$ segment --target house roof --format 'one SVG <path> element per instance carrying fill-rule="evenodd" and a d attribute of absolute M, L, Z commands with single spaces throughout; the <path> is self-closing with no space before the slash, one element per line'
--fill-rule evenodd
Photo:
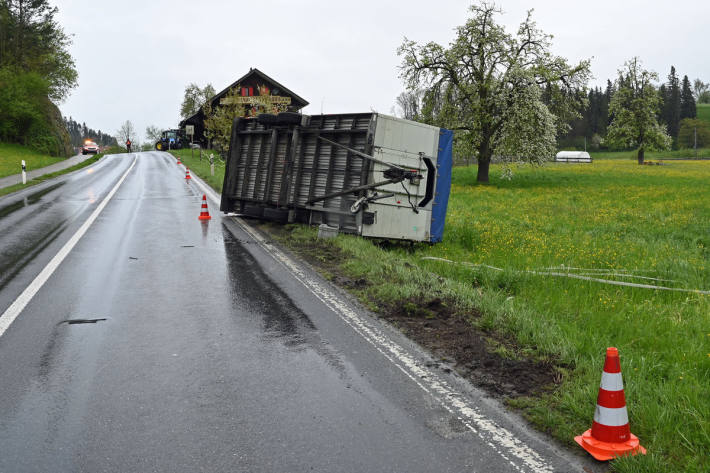
<path fill-rule="evenodd" d="M 243 82 L 255 76 L 275 87 L 277 87 L 281 90 L 280 94 L 290 96 L 299 109 L 306 106 L 310 103 L 256 68 L 250 68 L 249 72 L 235 81 L 210 99 L 212 106 L 218 104 L 220 99 L 226 95 L 231 89 Z M 181 124 L 189 121 L 194 118 L 202 112 L 201 107 L 200 110 L 191 116 L 186 118 L 180 122 Z"/>

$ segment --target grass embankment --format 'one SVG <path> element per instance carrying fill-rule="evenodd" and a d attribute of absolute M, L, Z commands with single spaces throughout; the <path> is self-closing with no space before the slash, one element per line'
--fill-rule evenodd
<path fill-rule="evenodd" d="M 28 147 L 16 144 L 4 143 L 0 143 L 0 177 L 21 173 L 21 161 L 25 160 L 28 171 L 51 165 L 64 160 L 64 158 L 54 157 L 40 153 Z"/>
<path fill-rule="evenodd" d="M 603 279 L 686 289 L 710 289 L 710 185 L 710 161 L 674 162 L 664 166 L 637 166 L 633 161 L 600 160 L 590 164 L 550 164 L 542 168 L 516 168 L 513 181 L 501 180 L 499 167 L 492 165 L 490 186 L 475 184 L 476 167 L 456 168 L 443 244 L 385 247 L 368 240 L 346 235 L 317 242 L 315 228 L 292 226 L 283 242 L 293 248 L 328 245 L 348 256 L 338 267 L 353 280 L 368 281 L 349 288 L 376 312 L 395 304 L 406 305 L 439 297 L 489 337 L 489 349 L 509 358 L 543 360 L 556 367 L 560 379 L 556 388 L 533 397 L 518 397 L 509 401 L 539 427 L 576 449 L 580 448 L 571 439 L 591 426 L 606 346 L 619 347 L 631 426 L 650 454 L 617 460 L 611 466 L 620 472 L 709 472 L 710 466 L 710 296 L 689 292 L 643 289 L 527 272 L 549 270 Z M 209 175 L 208 167 L 189 162 L 199 176 Z M 429 260 L 424 257 L 444 258 L 461 264 Z M 479 265 L 484 264 L 504 269 L 499 271 Z"/>
<path fill-rule="evenodd" d="M 221 193 L 223 184 L 225 168 L 225 163 L 220 157 L 218 153 L 210 150 L 202 150 L 202 156 L 200 160 L 200 150 L 181 149 L 179 150 L 171 150 L 170 153 L 177 158 L 178 157 L 187 167 L 210 185 L 214 189 Z M 211 175 L 209 159 L 210 152 L 214 155 L 215 171 L 215 176 Z"/>
<path fill-rule="evenodd" d="M 0 196 L 6 195 L 43 182 L 49 179 L 78 170 L 91 165 L 95 163 L 105 155 L 110 154 L 116 154 L 126 152 L 119 148 L 112 148 L 103 153 L 99 153 L 76 165 L 70 167 L 63 170 L 43 175 L 27 181 L 27 184 L 18 184 L 3 188 L 0 188 Z M 51 162 L 44 165 L 44 166 L 55 163 Z M 28 163 L 28 170 L 32 170 L 31 169 Z M 18 174 L 14 172 L 10 174 Z M 61 162 L 63 159 L 59 159 Z"/>

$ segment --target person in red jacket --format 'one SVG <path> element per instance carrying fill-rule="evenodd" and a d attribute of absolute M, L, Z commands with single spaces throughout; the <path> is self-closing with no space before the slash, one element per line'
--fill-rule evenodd
<path fill-rule="evenodd" d="M 127 150 L 130 154 L 131 150 L 131 142 L 129 137 L 126 142 Z"/>

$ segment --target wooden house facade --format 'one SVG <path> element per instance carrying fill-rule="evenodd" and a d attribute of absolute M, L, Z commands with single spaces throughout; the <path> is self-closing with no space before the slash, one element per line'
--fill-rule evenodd
<path fill-rule="evenodd" d="M 308 105 L 308 102 L 256 68 L 250 68 L 249 72 L 224 89 L 209 100 L 209 105 L 213 108 L 225 105 L 229 102 L 234 101 L 243 105 L 243 117 L 254 117 L 261 113 L 277 113 L 283 111 L 299 112 L 303 108 Z M 205 115 L 202 107 L 197 113 L 179 122 L 179 128 L 184 130 L 186 125 L 194 125 L 194 142 L 206 145 L 207 141 L 205 134 Z M 237 93 L 230 95 L 231 90 Z"/>

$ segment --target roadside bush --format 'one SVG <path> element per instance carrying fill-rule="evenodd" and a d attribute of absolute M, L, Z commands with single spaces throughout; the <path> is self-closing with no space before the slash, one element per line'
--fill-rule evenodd
<path fill-rule="evenodd" d="M 43 80 L 39 74 L 28 72 L 18 72 L 6 67 L 0 69 L 0 140 L 26 144 L 26 138 L 28 133 L 37 123 L 42 121 L 42 99 L 46 97 L 49 90 L 47 82 Z"/>
<path fill-rule="evenodd" d="M 35 72 L 22 72 L 9 67 L 2 67 L 0 71 L 0 141 L 16 143 L 31 147 L 39 152 L 55 156 L 65 156 L 66 152 L 60 132 L 63 128 L 63 123 L 54 124 L 54 116 L 59 113 L 55 105 L 47 98 L 50 88 L 48 82 Z"/>

